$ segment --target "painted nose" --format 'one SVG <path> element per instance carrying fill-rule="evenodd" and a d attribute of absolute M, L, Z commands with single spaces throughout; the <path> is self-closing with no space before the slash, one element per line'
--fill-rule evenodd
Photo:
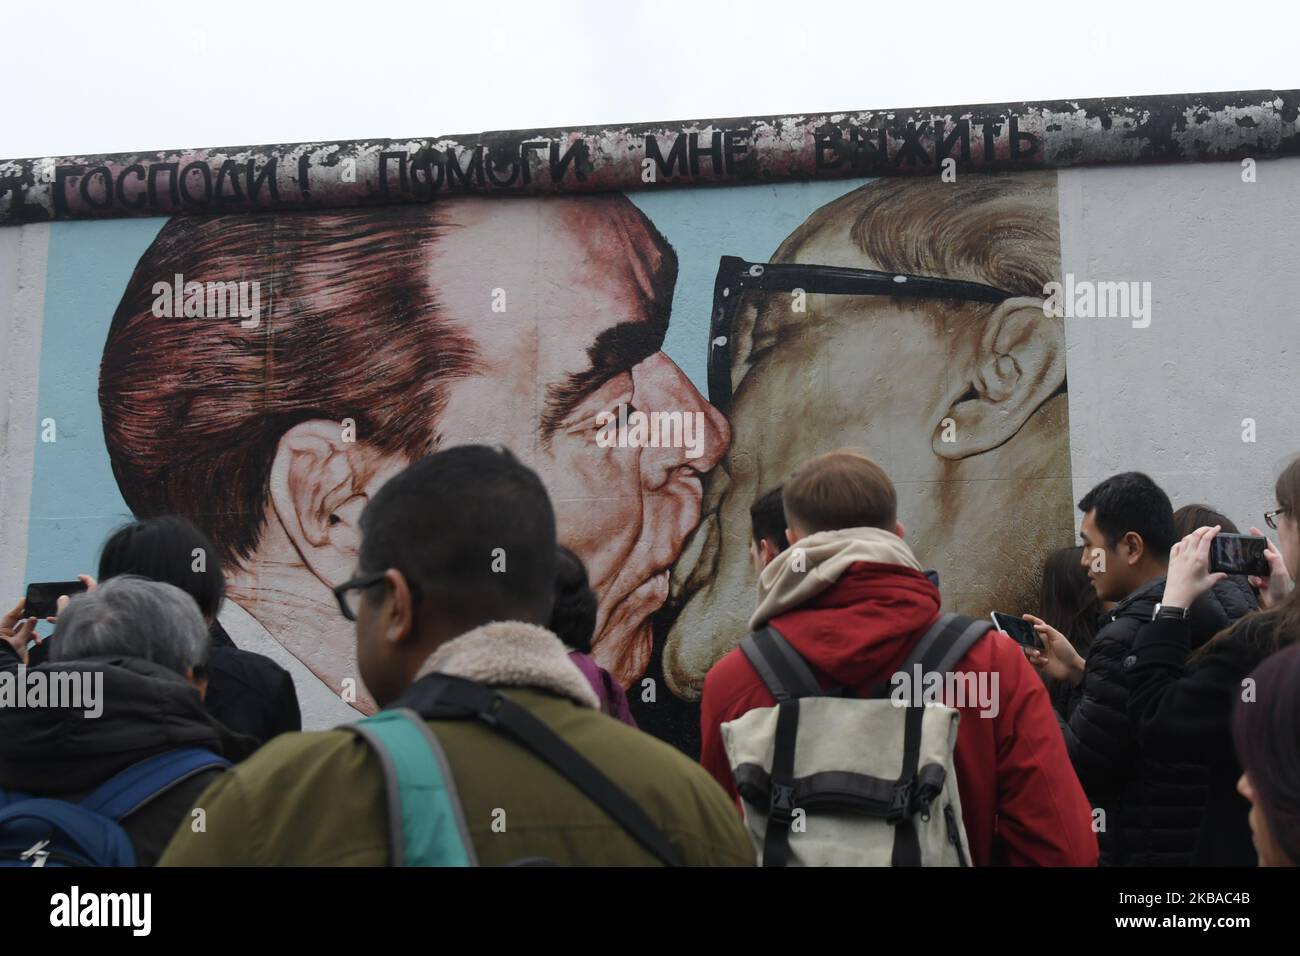
<path fill-rule="evenodd" d="M 678 559 L 684 541 L 699 522 L 702 502 L 701 476 L 713 468 L 725 453 L 730 441 L 730 429 L 725 417 L 705 400 L 676 365 L 662 353 L 657 353 L 633 369 L 634 405 L 647 413 L 680 413 L 681 427 L 675 447 L 642 447 L 640 462 L 644 520 L 652 553 L 650 559 L 654 567 L 668 567 Z"/>
<path fill-rule="evenodd" d="M 706 401 L 680 369 L 664 353 L 658 352 L 646 359 L 633 370 L 633 405 L 649 414 L 662 414 L 660 433 L 674 438 L 669 447 L 643 449 L 642 463 L 643 481 L 647 489 L 660 489 L 673 480 L 673 472 L 685 468 L 693 479 L 715 467 L 727 450 L 731 439 L 730 427 L 724 415 Z"/>

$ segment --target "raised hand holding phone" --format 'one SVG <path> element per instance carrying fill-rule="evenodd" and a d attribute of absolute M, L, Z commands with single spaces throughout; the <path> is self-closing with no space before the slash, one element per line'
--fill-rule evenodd
<path fill-rule="evenodd" d="M 28 585 L 25 601 L 25 613 L 30 617 L 43 618 L 48 622 L 54 623 L 58 614 L 68 602 L 71 596 L 95 588 L 96 583 L 92 577 L 82 574 L 74 581 L 44 582 L 33 582 Z"/>
<path fill-rule="evenodd" d="M 1226 577 L 1226 573 L 1210 571 L 1210 555 L 1212 542 L 1222 527 L 1217 525 L 1212 527 L 1201 527 L 1192 532 L 1171 548 L 1169 566 L 1164 593 L 1161 604 L 1172 607 L 1187 609 L 1201 595 L 1207 591 L 1216 583 Z"/>
<path fill-rule="evenodd" d="M 1029 622 L 1044 645 L 1042 650 L 1029 647 L 1024 648 L 1026 656 L 1033 665 L 1049 677 L 1077 685 L 1082 681 L 1086 662 L 1077 652 L 1066 637 L 1041 619 L 1031 614 L 1024 614 L 1023 619 Z"/>
<path fill-rule="evenodd" d="M 1044 645 L 1042 640 L 1038 635 L 1031 624 L 1026 621 L 1008 614 L 997 612 L 992 612 L 991 617 L 995 626 L 1022 646 L 1028 648 L 1043 649 Z"/>
<path fill-rule="evenodd" d="M 78 575 L 78 582 L 83 586 L 73 593 L 80 593 L 84 591 L 94 591 L 97 587 L 97 583 L 94 578 L 86 574 Z M 66 593 L 60 595 L 56 602 L 56 616 L 63 611 L 71 599 L 71 595 Z"/>
<path fill-rule="evenodd" d="M 0 638 L 12 647 L 19 658 L 21 664 L 25 666 L 29 660 L 28 645 L 32 640 L 39 644 L 40 640 L 35 631 L 38 618 L 25 616 L 25 600 L 22 600 L 0 619 Z"/>
<path fill-rule="evenodd" d="M 1283 556 L 1275 542 L 1269 539 L 1264 554 L 1270 568 L 1270 573 L 1267 577 L 1252 575 L 1248 578 L 1250 585 L 1258 591 L 1260 608 L 1267 610 L 1279 604 L 1287 595 L 1294 585 L 1286 568 Z M 1251 527 L 1250 534 L 1264 537 L 1263 532 L 1257 528 Z"/>

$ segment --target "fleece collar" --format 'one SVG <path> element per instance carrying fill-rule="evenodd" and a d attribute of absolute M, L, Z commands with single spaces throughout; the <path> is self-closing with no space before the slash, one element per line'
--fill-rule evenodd
<path fill-rule="evenodd" d="M 916 571 L 922 570 L 907 544 L 894 533 L 876 528 L 853 528 L 815 533 L 801 539 L 769 563 L 760 576 L 758 606 L 750 620 L 751 630 L 761 628 L 772 618 L 804 603 L 831 587 L 852 565 L 862 562 L 901 565 Z"/>
<path fill-rule="evenodd" d="M 571 699 L 583 706 L 599 709 L 599 701 L 587 680 L 569 657 L 568 649 L 553 633 L 541 627 L 516 620 L 486 624 L 467 632 L 442 645 L 431 656 L 421 672 L 435 672 L 476 681 L 494 687 L 525 687 L 549 691 Z"/>

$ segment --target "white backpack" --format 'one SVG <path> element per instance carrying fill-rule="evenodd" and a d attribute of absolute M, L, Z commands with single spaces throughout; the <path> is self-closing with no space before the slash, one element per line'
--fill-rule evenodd
<path fill-rule="evenodd" d="M 822 690 L 809 665 L 771 625 L 746 637 L 739 646 L 775 698 L 777 705 L 753 710 L 721 726 L 724 745 L 743 804 L 745 821 L 763 866 L 968 866 L 970 861 L 953 759 L 960 713 L 946 704 L 907 705 L 891 700 L 889 681 L 876 686 L 867 698 L 856 697 L 846 690 Z M 947 674 L 989 629 L 988 621 L 942 613 L 916 645 L 899 673 Z"/>

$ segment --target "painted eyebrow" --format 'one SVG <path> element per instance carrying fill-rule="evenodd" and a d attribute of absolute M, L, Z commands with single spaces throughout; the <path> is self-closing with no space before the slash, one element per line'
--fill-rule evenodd
<path fill-rule="evenodd" d="M 591 365 L 587 370 L 571 374 L 562 382 L 548 386 L 546 404 L 541 417 L 541 439 L 546 445 L 560 425 L 586 397 L 615 376 L 628 371 L 661 349 L 667 329 L 666 317 L 653 316 L 643 321 L 622 323 L 602 332 L 587 350 Z"/>

